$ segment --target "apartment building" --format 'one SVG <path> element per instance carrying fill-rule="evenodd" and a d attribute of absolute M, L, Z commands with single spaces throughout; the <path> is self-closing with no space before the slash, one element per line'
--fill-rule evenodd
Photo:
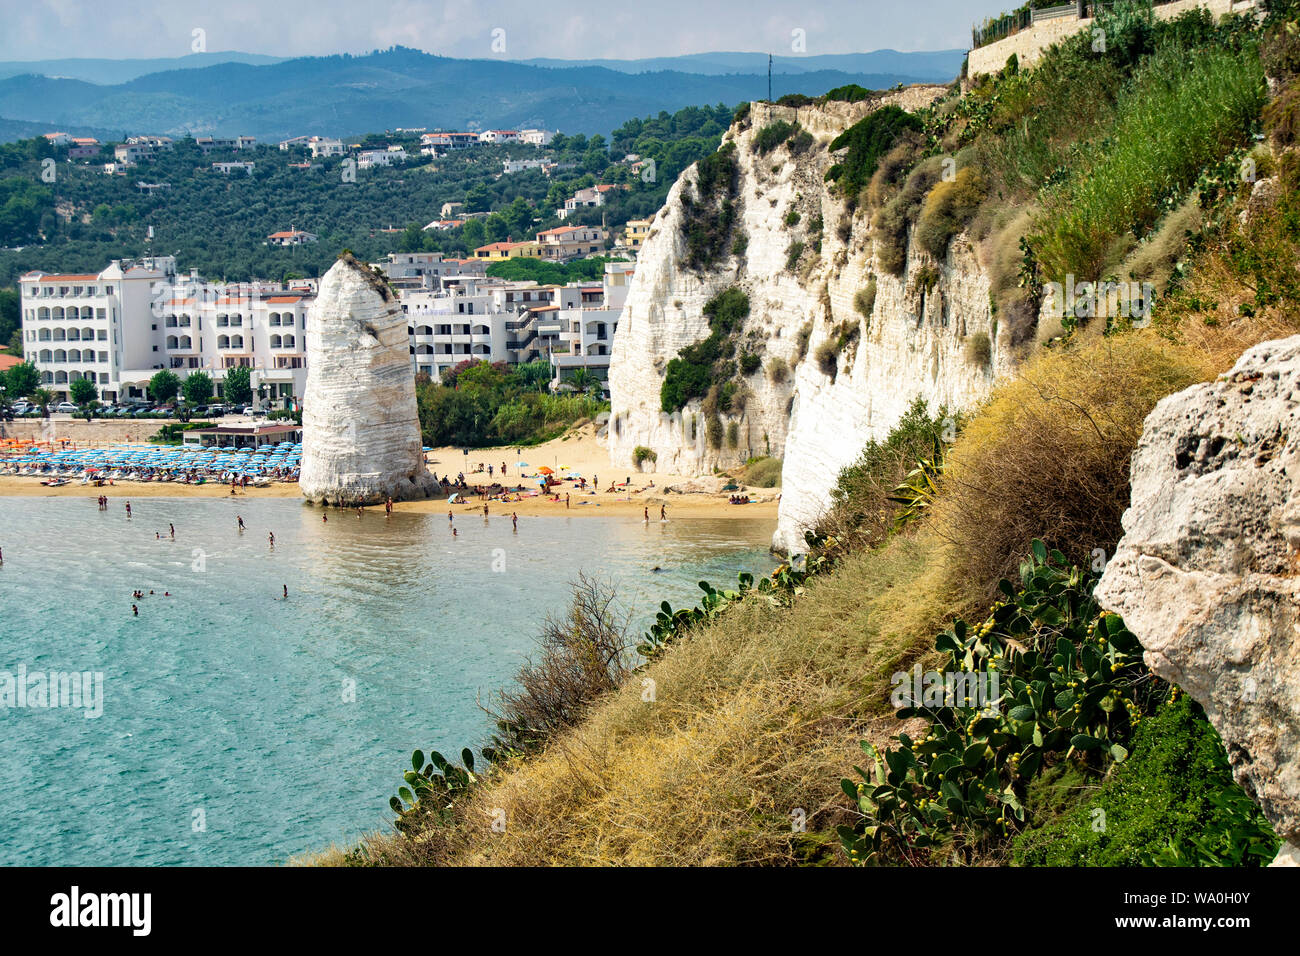
<path fill-rule="evenodd" d="M 345 148 L 341 140 L 317 137 L 312 137 L 308 144 L 312 158 L 325 158 L 344 155 Z"/>
<path fill-rule="evenodd" d="M 541 249 L 542 258 L 554 261 L 565 261 L 603 252 L 607 234 L 603 228 L 592 226 L 568 226 L 555 228 L 537 233 L 536 239 Z"/>
<path fill-rule="evenodd" d="M 553 371 L 552 387 L 558 387 L 580 367 L 602 381 L 607 379 L 613 340 L 623 307 L 626 301 L 635 264 L 630 262 L 606 262 L 600 286 L 583 286 L 578 304 L 555 310 L 554 316 L 544 323 L 547 330 L 555 329 L 548 353 Z"/>
<path fill-rule="evenodd" d="M 502 261 L 512 258 L 542 258 L 541 247 L 537 241 L 524 241 L 520 242 L 506 241 L 493 243 L 478 247 L 474 251 L 474 258 L 489 261 Z"/>
<path fill-rule="evenodd" d="M 315 281 L 298 282 L 293 289 L 277 283 L 218 284 L 177 274 L 174 257 L 116 260 L 96 274 L 57 274 L 34 271 L 20 277 L 23 346 L 26 359 L 37 366 L 43 385 L 65 401 L 70 382 L 85 378 L 97 383 L 102 401 L 146 400 L 148 382 L 159 369 L 172 369 L 182 378 L 191 371 L 206 371 L 220 387 L 226 369 L 239 365 L 251 368 L 253 385 L 278 406 L 303 394 L 306 374 L 305 333 L 307 310 L 314 295 Z"/>
<path fill-rule="evenodd" d="M 256 144 L 255 136 L 238 136 L 234 137 L 195 137 L 195 143 L 205 155 L 214 150 L 231 150 L 236 151 L 253 148 Z"/>
<path fill-rule="evenodd" d="M 635 252 L 639 252 L 649 236 L 652 220 L 648 219 L 627 220 L 623 236 L 623 245 Z"/>
<path fill-rule="evenodd" d="M 624 188 L 618 185 L 602 184 L 577 190 L 572 197 L 566 200 L 564 206 L 557 210 L 557 216 L 563 221 L 575 212 L 584 208 L 593 208 L 602 206 L 606 204 L 608 195 L 615 190 Z"/>
<path fill-rule="evenodd" d="M 520 132 L 515 130 L 486 130 L 478 134 L 478 142 L 486 144 L 497 144 L 516 143 L 520 142 Z"/>
<path fill-rule="evenodd" d="M 311 243 L 318 241 L 318 235 L 305 231 L 293 229 L 287 231 L 281 231 L 268 235 L 266 240 L 268 245 L 289 247 Z"/>

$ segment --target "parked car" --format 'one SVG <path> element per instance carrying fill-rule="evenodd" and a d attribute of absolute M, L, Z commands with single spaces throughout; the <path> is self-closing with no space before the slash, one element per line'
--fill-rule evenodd
<path fill-rule="evenodd" d="M 17 415 L 24 415 L 36 410 L 35 406 L 25 400 L 20 400 L 11 406 L 13 413 Z"/>
<path fill-rule="evenodd" d="M 67 401 L 59 403 L 53 410 L 59 413 L 75 413 L 79 411 L 79 407 L 74 403 Z"/>

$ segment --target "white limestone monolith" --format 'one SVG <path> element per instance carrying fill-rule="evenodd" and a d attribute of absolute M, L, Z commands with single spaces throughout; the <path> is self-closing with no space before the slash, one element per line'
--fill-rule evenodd
<path fill-rule="evenodd" d="M 321 280 L 317 298 L 309 312 L 306 331 L 308 374 L 303 406 L 303 450 L 299 487 L 304 496 L 313 502 L 354 504 L 427 497 L 435 483 L 424 464 L 406 319 L 395 296 L 379 276 L 345 252 Z"/>

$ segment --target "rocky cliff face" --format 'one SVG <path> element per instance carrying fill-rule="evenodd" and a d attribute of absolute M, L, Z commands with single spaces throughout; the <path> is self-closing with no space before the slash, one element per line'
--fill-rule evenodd
<path fill-rule="evenodd" d="M 1300 746 L 1300 504 L 1300 340 L 1299 336 L 1251 348 L 1221 380 L 1191 388 L 1163 400 L 1148 418 L 1132 461 L 1132 502 L 1123 519 L 1124 535 L 1096 590 L 1100 604 L 1120 614 L 1145 648 L 1145 662 L 1161 677 L 1182 687 L 1200 703 L 1222 738 L 1236 779 L 1260 804 L 1280 837 L 1287 841 L 1278 862 L 1300 864 L 1300 766 L 1294 758 Z"/>
<path fill-rule="evenodd" d="M 299 485 L 304 496 L 315 502 L 355 504 L 427 496 L 434 482 L 424 465 L 405 317 L 386 284 L 348 254 L 334 264 L 320 283 L 319 294 L 308 315 L 306 335 L 308 375 L 304 399 L 302 466 Z"/>
<path fill-rule="evenodd" d="M 773 544 L 783 551 L 802 546 L 802 533 L 824 509 L 840 468 L 852 462 L 869 439 L 885 436 L 915 397 L 961 409 L 982 397 L 1009 362 L 1009 348 L 1000 348 L 990 310 L 989 282 L 969 242 L 959 235 L 942 263 L 910 247 L 901 278 L 883 272 L 875 260 L 868 215 L 851 215 L 825 181 L 826 170 L 839 158 L 828 146 L 838 134 L 885 104 L 913 110 L 931 102 L 941 89 L 917 86 L 872 101 L 793 108 L 754 103 L 748 121 L 730 129 L 723 144 L 734 143 L 740 181 L 734 199 L 742 245 L 701 271 L 690 268 L 684 226 L 698 192 L 694 166 L 675 183 L 641 254 L 613 347 L 610 376 L 613 405 L 609 435 L 611 462 L 620 469 L 633 465 L 638 445 L 654 450 L 660 471 L 700 476 L 762 454 L 784 458 L 780 520 Z M 751 310 L 735 340 L 761 358 L 762 365 L 743 378 L 740 399 L 710 429 L 711 404 L 697 399 L 673 415 L 661 411 L 660 391 L 668 361 L 711 332 L 703 308 L 713 295 L 734 286 L 747 293 Z M 786 144 L 763 154 L 754 147 L 759 131 L 778 120 L 796 124 L 813 138 L 798 150 Z M 981 332 L 991 337 L 992 362 L 982 363 L 970 359 L 969 337 Z M 863 313 L 873 287 L 874 303 Z"/>

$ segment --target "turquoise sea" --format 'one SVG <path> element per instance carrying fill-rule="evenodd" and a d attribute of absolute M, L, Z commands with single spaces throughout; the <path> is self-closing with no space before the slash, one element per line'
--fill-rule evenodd
<path fill-rule="evenodd" d="M 521 517 L 517 535 L 507 517 L 456 517 L 460 536 L 452 538 L 445 515 L 330 512 L 329 522 L 295 500 L 132 499 L 134 518 L 125 519 L 123 489 L 116 489 L 108 512 L 98 512 L 94 498 L 0 498 L 0 672 L 102 672 L 103 714 L 93 720 L 70 708 L 0 708 L 0 865 L 273 864 L 383 826 L 411 750 L 479 748 L 491 726 L 477 702 L 507 683 L 532 648 L 541 618 L 565 610 L 570 583 L 581 570 L 612 583 L 640 629 L 661 601 L 697 603 L 699 579 L 730 583 L 741 570 L 767 574 L 777 562 L 765 551 L 772 529 L 768 520 L 704 519 L 659 524 L 619 518 Z M 133 602 L 135 589 L 156 592 Z"/>

